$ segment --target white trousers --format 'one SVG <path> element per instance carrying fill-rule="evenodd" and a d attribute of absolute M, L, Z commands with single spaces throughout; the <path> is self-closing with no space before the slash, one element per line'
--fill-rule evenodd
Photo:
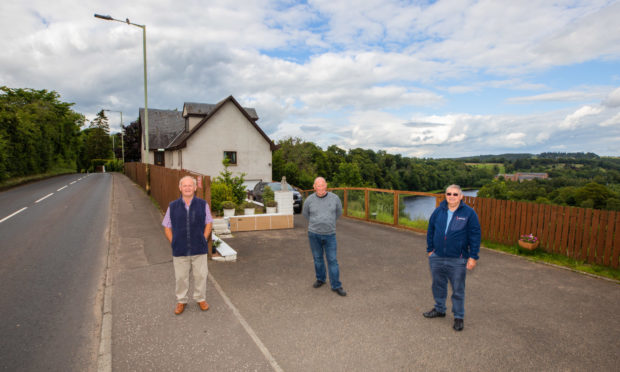
<path fill-rule="evenodd" d="M 173 262 L 175 274 L 175 288 L 176 298 L 178 303 L 188 303 L 188 299 L 190 271 L 192 272 L 194 289 L 193 294 L 193 299 L 197 302 L 206 301 L 206 293 L 208 270 L 208 254 L 201 254 L 199 255 L 189 256 L 173 257 Z"/>

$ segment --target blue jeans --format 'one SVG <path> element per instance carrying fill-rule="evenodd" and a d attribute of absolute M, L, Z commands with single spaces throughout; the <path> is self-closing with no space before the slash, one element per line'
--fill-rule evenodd
<path fill-rule="evenodd" d="M 332 289 L 337 289 L 343 287 L 339 279 L 339 266 L 337 260 L 337 247 L 336 236 L 335 234 L 327 235 L 317 234 L 309 231 L 308 233 L 309 241 L 314 261 L 316 279 L 323 282 L 326 282 L 326 274 L 324 256 L 327 258 L 327 262 L 329 273 L 330 284 Z"/>
<path fill-rule="evenodd" d="M 467 258 L 458 258 L 440 257 L 433 253 L 429 258 L 429 262 L 432 279 L 432 291 L 435 302 L 435 310 L 442 313 L 446 313 L 446 304 L 448 280 L 452 287 L 452 311 L 455 318 L 464 319 L 465 311 L 464 305 L 465 303 L 465 291 L 466 269 Z"/>

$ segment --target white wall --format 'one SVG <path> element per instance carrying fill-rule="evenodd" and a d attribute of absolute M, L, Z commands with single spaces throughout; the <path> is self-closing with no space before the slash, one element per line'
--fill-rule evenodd
<path fill-rule="evenodd" d="M 207 175 L 216 178 L 224 168 L 222 162 L 224 155 L 224 151 L 237 151 L 237 165 L 229 165 L 229 170 L 235 174 L 246 173 L 244 178 L 248 180 L 271 180 L 272 172 L 272 155 L 269 144 L 265 139 L 232 102 L 228 102 L 195 133 L 187 141 L 187 145 L 182 151 L 183 168 Z"/>
<path fill-rule="evenodd" d="M 204 118 L 202 117 L 197 117 L 191 116 L 186 119 L 188 122 L 188 127 L 189 125 L 188 131 L 190 131 Z"/>

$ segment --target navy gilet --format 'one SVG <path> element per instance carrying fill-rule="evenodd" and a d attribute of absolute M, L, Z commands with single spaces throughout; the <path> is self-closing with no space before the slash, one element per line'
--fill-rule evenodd
<path fill-rule="evenodd" d="M 194 197 L 191 202 L 187 211 L 182 197 L 169 204 L 171 222 L 173 235 L 172 243 L 173 257 L 208 254 L 208 245 L 204 235 L 206 213 L 205 212 L 206 204 L 205 200 Z"/>

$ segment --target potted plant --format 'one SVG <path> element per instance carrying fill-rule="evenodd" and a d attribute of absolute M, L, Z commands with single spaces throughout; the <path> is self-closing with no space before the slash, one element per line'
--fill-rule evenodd
<path fill-rule="evenodd" d="M 537 237 L 530 233 L 531 234 L 525 235 L 521 235 L 521 236 L 518 242 L 519 246 L 527 250 L 533 250 L 537 248 L 539 244 L 539 241 Z"/>
<path fill-rule="evenodd" d="M 277 213 L 277 202 L 274 200 L 268 200 L 267 202 L 266 200 L 264 204 L 266 208 L 266 213 L 270 213 L 274 214 Z"/>
<path fill-rule="evenodd" d="M 242 204 L 244 211 L 244 215 L 254 215 L 255 213 L 255 204 L 251 202 L 247 201 Z"/>
<path fill-rule="evenodd" d="M 236 207 L 234 202 L 228 200 L 223 202 L 222 201 L 221 207 L 222 205 L 224 216 L 225 217 L 230 217 L 235 215 L 235 207 Z"/>

